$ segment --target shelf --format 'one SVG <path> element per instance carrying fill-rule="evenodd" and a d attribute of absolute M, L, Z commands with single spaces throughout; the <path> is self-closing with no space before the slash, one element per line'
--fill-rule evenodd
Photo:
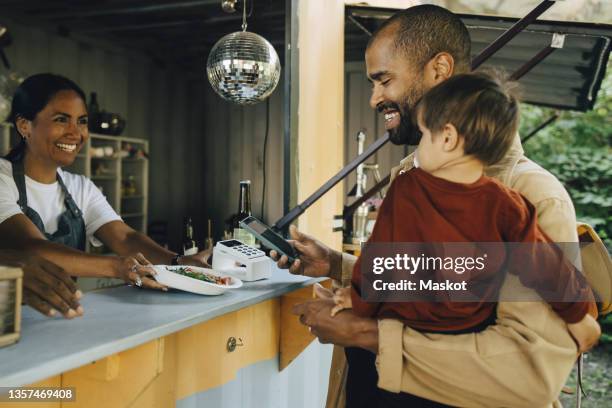
<path fill-rule="evenodd" d="M 91 159 L 93 160 L 102 161 L 116 161 L 117 159 L 118 158 L 110 157 L 93 157 L 92 155 Z"/>
<path fill-rule="evenodd" d="M 92 175 L 91 180 L 96 181 L 113 181 L 117 180 L 117 177 L 113 175 L 114 176 L 93 176 Z"/>
<path fill-rule="evenodd" d="M 111 135 L 105 135 L 97 133 L 90 133 L 90 139 L 92 135 L 94 139 L 108 141 L 117 142 L 121 141 L 124 139 L 129 139 L 127 138 L 122 138 L 121 136 Z M 134 139 L 137 140 L 139 139 Z"/>
<path fill-rule="evenodd" d="M 143 217 L 144 215 L 144 213 L 126 213 L 124 214 L 120 214 L 122 218 L 132 218 Z"/>
<path fill-rule="evenodd" d="M 139 162 L 143 162 L 143 163 L 147 161 L 147 159 L 143 158 L 123 158 L 122 161 L 125 162 L 132 163 Z"/>

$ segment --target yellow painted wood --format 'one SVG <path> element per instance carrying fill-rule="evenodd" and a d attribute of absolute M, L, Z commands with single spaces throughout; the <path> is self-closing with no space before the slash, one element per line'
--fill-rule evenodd
<path fill-rule="evenodd" d="M 61 408 L 61 402 L 35 402 L 37 403 L 30 402 L 8 403 L 0 402 L 0 408 L 30 408 L 28 407 L 37 408 Z M 61 387 L 61 376 L 58 375 L 30 385 L 24 388 L 51 387 Z M 67 405 L 66 403 L 66 407 L 75 405 L 73 404 Z"/>
<path fill-rule="evenodd" d="M 164 348 L 159 346 L 165 339 L 158 339 L 140 346 L 103 359 L 74 370 L 62 374 L 62 387 L 75 387 L 77 395 L 76 402 L 70 406 L 87 408 L 92 407 L 129 407 L 148 388 L 158 375 L 158 355 Z"/>
<path fill-rule="evenodd" d="M 290 314 L 292 305 L 312 298 L 312 287 L 307 287 L 280 298 L 271 299 L 217 318 L 86 365 L 32 386 L 76 387 L 76 397 L 75 403 L 51 403 L 36 405 L 45 408 L 75 407 L 98 408 L 165 408 L 174 406 L 176 401 L 224 384 L 235 378 L 238 370 L 258 362 L 271 359 L 279 354 L 281 341 L 281 330 L 295 332 L 296 335 L 287 337 L 293 358 L 313 339 L 305 327 L 300 324 L 296 316 Z M 235 337 L 240 345 L 233 352 L 227 351 L 227 342 L 230 337 Z M 24 408 L 24 405 L 0 404 L 0 408 Z"/>
<path fill-rule="evenodd" d="M 344 160 L 343 148 L 344 116 L 344 0 L 309 0 L 299 2 L 298 18 L 299 36 L 299 85 L 297 163 L 298 176 L 297 185 L 297 198 L 300 203 L 338 171 L 342 168 Z M 298 225 L 301 230 L 316 237 L 333 248 L 340 249 L 342 236 L 332 231 L 333 216 L 342 212 L 343 195 L 340 183 L 305 212 L 298 220 Z"/>
<path fill-rule="evenodd" d="M 158 374 L 152 383 L 142 391 L 129 407 L 132 408 L 166 408 L 175 406 L 177 399 L 177 375 L 178 371 L 176 355 L 177 345 L 177 334 L 173 334 L 165 337 L 163 342 L 160 343 L 160 350 L 163 349 L 163 353 L 158 354 L 161 364 L 158 364 Z"/>
<path fill-rule="evenodd" d="M 271 359 L 278 355 L 279 351 L 279 342 L 281 326 L 280 321 L 280 298 L 276 298 L 269 301 L 259 304 L 257 308 L 246 308 L 238 311 L 240 325 L 248 328 L 243 339 L 243 347 L 238 348 L 240 368 L 248 366 L 260 361 Z"/>
<path fill-rule="evenodd" d="M 312 287 L 307 287 L 282 296 L 281 301 L 281 324 L 280 347 L 280 362 L 279 367 L 281 371 L 290 364 L 315 338 L 309 331 L 307 327 L 300 323 L 299 317 L 292 313 L 292 309 L 295 304 L 301 303 L 313 299 L 313 292 Z"/>
<path fill-rule="evenodd" d="M 120 362 L 120 354 L 116 354 L 107 357 L 101 360 L 95 362 L 89 365 L 87 370 L 82 371 L 82 374 L 86 377 L 92 380 L 101 381 L 111 381 L 117 378 L 119 374 Z"/>
<path fill-rule="evenodd" d="M 187 397 L 197 392 L 219 386 L 234 379 L 239 369 L 257 362 L 272 358 L 278 353 L 279 323 L 279 307 L 280 303 L 278 299 L 273 299 L 217 318 L 205 323 L 177 333 L 177 358 L 179 369 L 177 375 L 177 390 L 179 399 Z M 243 346 L 237 346 L 234 352 L 227 351 L 227 342 L 230 337 L 235 337 L 239 344 L 241 338 Z"/>

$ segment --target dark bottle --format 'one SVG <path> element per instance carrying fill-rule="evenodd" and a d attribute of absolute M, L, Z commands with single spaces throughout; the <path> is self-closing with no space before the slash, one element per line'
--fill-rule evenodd
<path fill-rule="evenodd" d="M 88 107 L 88 124 L 89 130 L 95 131 L 97 128 L 98 119 L 100 108 L 97 99 L 97 92 L 91 92 L 90 97 L 90 101 Z"/>
<path fill-rule="evenodd" d="M 248 245 L 255 245 L 255 237 L 240 227 L 239 222 L 251 215 L 250 180 L 242 180 L 240 184 L 239 205 L 238 212 L 233 219 L 233 237 L 243 242 Z"/>
<path fill-rule="evenodd" d="M 188 218 L 185 224 L 185 235 L 183 241 L 183 255 L 194 255 L 198 253 L 198 247 L 194 238 L 194 234 L 193 230 L 192 219 Z"/>

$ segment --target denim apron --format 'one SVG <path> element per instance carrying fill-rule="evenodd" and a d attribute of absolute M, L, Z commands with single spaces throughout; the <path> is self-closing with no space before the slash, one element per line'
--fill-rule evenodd
<path fill-rule="evenodd" d="M 57 232 L 49 234 L 45 231 L 44 224 L 39 214 L 27 205 L 27 198 L 25 176 L 23 158 L 21 157 L 12 162 L 12 168 L 13 178 L 16 184 L 19 194 L 18 204 L 23 212 L 32 222 L 46 237 L 49 241 L 65 245 L 75 249 L 84 251 L 86 244 L 86 235 L 85 224 L 81 212 L 68 191 L 58 172 L 57 175 L 57 180 L 64 194 L 65 211 L 59 215 Z"/>

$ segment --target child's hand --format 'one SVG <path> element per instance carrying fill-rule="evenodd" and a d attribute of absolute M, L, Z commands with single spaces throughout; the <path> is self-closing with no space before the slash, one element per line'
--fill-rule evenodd
<path fill-rule="evenodd" d="M 588 314 L 586 314 L 584 318 L 579 322 L 567 325 L 569 331 L 574 340 L 577 344 L 579 353 L 583 353 L 591 349 L 597 342 L 601 334 L 601 329 L 595 318 Z"/>
<path fill-rule="evenodd" d="M 331 299 L 333 296 L 333 291 L 324 287 L 320 284 L 316 282 L 313 286 L 313 297 L 320 299 Z"/>
<path fill-rule="evenodd" d="M 351 293 L 351 288 L 341 288 L 334 291 L 333 299 L 335 304 L 331 311 L 331 315 L 332 317 L 342 310 L 352 308 Z"/>

